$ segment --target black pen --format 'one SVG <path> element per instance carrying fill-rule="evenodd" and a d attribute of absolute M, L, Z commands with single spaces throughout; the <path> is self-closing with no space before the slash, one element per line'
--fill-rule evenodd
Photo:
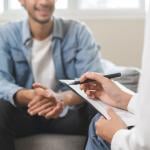
<path fill-rule="evenodd" d="M 78 79 L 69 84 L 70 85 L 84 84 L 85 83 L 94 82 L 95 80 L 88 79 L 83 82 L 79 82 L 81 81 Z M 116 78 L 116 77 L 120 77 L 121 75 L 121 73 L 116 73 L 112 74 L 108 74 L 103 76 L 109 79 Z"/>

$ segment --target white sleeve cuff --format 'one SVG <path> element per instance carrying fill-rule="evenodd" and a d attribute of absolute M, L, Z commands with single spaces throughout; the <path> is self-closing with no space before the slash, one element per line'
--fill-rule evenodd
<path fill-rule="evenodd" d="M 118 131 L 117 131 L 113 137 L 111 144 L 111 150 L 120 150 L 121 147 L 125 146 L 126 141 L 128 141 L 128 136 L 130 135 L 130 131 L 132 130 L 122 129 Z M 127 149 L 125 147 L 122 149 Z"/>
<path fill-rule="evenodd" d="M 136 110 L 137 104 L 138 94 L 135 94 L 131 99 L 129 103 L 127 108 L 129 112 L 134 113 L 134 115 Z"/>

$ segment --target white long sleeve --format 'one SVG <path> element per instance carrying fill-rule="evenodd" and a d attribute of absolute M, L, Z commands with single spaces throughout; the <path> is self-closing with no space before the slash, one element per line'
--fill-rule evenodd
<path fill-rule="evenodd" d="M 129 103 L 127 108 L 129 112 L 134 113 L 132 114 L 136 114 L 137 104 L 137 100 L 139 95 L 137 94 L 135 94 L 131 99 Z"/>
<path fill-rule="evenodd" d="M 131 130 L 119 130 L 114 136 L 111 145 L 111 149 L 114 150 L 150 150 L 150 105 L 150 41 L 150 10 L 147 19 L 146 29 L 145 36 L 145 42 L 143 58 L 142 71 L 142 73 L 139 86 L 139 92 L 138 97 L 136 100 L 136 105 L 137 103 L 135 114 L 136 112 L 136 126 Z"/>

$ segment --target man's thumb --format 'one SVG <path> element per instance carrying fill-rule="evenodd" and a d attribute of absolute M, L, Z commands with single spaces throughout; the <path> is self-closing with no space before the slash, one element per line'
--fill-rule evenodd
<path fill-rule="evenodd" d="M 47 89 L 47 87 L 42 85 L 43 84 L 37 83 L 33 83 L 32 87 L 33 89 L 38 88 Z"/>

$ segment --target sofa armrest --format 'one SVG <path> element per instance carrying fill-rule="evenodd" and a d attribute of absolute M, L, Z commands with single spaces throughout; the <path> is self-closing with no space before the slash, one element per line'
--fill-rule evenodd
<path fill-rule="evenodd" d="M 141 72 L 139 68 L 133 67 L 118 66 L 111 62 L 105 59 L 102 59 L 102 63 L 104 70 L 104 74 L 108 74 L 117 72 L 121 72 L 122 76 L 118 78 L 115 79 L 115 81 L 117 81 L 122 84 L 129 89 L 135 92 L 137 92 L 138 85 L 139 81 L 140 74 Z"/>

